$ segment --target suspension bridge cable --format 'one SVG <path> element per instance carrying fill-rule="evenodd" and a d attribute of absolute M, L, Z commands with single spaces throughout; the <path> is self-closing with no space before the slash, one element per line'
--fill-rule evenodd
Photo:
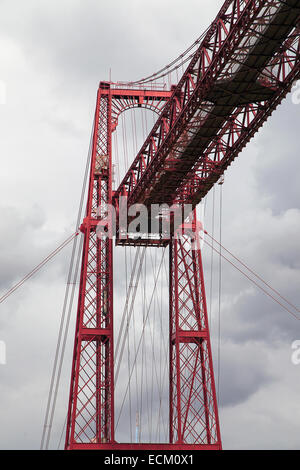
<path fill-rule="evenodd" d="M 51 429 L 48 421 L 50 410 L 51 405 L 53 388 L 55 379 L 56 367 L 59 355 L 60 345 L 61 338 L 63 333 L 63 328 L 67 301 L 70 285 L 68 282 L 67 285 L 64 302 L 63 310 L 60 323 L 58 339 L 56 347 L 54 363 L 53 369 L 50 382 L 50 387 L 49 391 L 44 422 L 42 435 L 40 449 L 43 450 L 45 441 L 49 442 L 49 432 L 51 435 Z M 74 256 L 74 250 L 75 244 L 74 242 L 72 251 L 71 260 L 73 260 Z M 47 434 L 47 439 L 46 437 Z"/>
<path fill-rule="evenodd" d="M 136 251 L 136 253 L 133 265 L 133 269 L 132 269 L 129 283 L 129 287 L 128 285 L 127 276 L 127 268 L 126 271 L 125 278 L 126 290 L 126 297 L 123 312 L 119 329 L 118 337 L 116 343 L 115 355 L 115 359 L 117 359 L 120 345 L 121 345 L 121 340 L 122 338 L 124 325 L 126 318 L 131 292 L 133 288 L 134 284 L 134 278 L 137 265 L 138 257 L 140 251 L 140 247 L 138 247 Z M 125 249 L 125 267 L 127 264 L 127 257 L 126 246 Z"/>
<path fill-rule="evenodd" d="M 213 281 L 213 270 L 214 252 L 212 248 L 211 250 L 211 254 L 210 273 L 210 294 L 209 313 L 209 326 L 211 325 L 212 307 L 212 301 Z M 215 213 L 215 186 L 213 186 L 213 190 L 212 205 L 213 205 L 212 212 L 212 232 L 214 236 Z M 213 241 L 212 244 L 213 246 Z"/>
<path fill-rule="evenodd" d="M 271 298 L 296 319 L 300 321 L 300 317 L 298 316 L 293 312 L 289 309 L 265 289 L 261 286 L 253 279 L 249 276 L 241 269 L 227 258 L 224 254 L 222 254 L 222 258 L 224 259 L 230 264 L 234 267 L 242 274 L 260 289 L 267 295 Z M 204 239 L 204 241 L 211 249 L 212 245 L 211 244 Z M 217 254 L 220 254 L 220 250 L 219 252 L 215 247 L 214 250 Z"/>
<path fill-rule="evenodd" d="M 300 312 L 300 309 L 299 309 L 275 289 L 259 275 L 252 269 L 248 266 L 229 250 L 223 246 L 220 242 L 215 239 L 206 231 L 204 233 L 207 235 L 215 242 L 224 250 L 229 254 L 244 267 L 252 274 L 256 277 L 283 300 L 297 311 Z"/>
<path fill-rule="evenodd" d="M 124 348 L 127 340 L 127 350 L 132 342 L 133 345 L 133 354 L 138 355 L 136 339 L 138 323 L 135 313 L 135 300 L 139 290 L 141 289 L 140 284 L 140 275 L 145 282 L 144 270 L 141 269 L 144 264 L 146 270 L 146 258 L 139 261 L 136 259 L 131 264 L 131 250 L 129 263 L 132 267 L 130 275 L 129 287 L 126 287 L 125 305 L 121 319 L 121 325 L 118 332 L 118 338 L 116 342 L 115 357 L 116 357 L 115 380 L 116 384 L 120 375 Z M 137 375 L 137 368 L 141 367 L 143 377 L 147 383 L 149 376 L 149 370 L 147 373 L 147 363 L 145 341 L 148 335 L 144 334 L 142 337 L 142 342 L 141 346 L 142 352 L 142 363 L 138 362 L 138 366 L 134 367 L 136 393 L 133 395 L 133 385 L 131 377 L 128 389 L 129 403 L 129 412 L 130 430 L 133 425 L 132 413 L 135 412 L 133 408 L 136 404 L 138 416 L 142 416 L 142 412 L 144 404 L 144 396 L 148 393 L 143 391 L 143 385 L 145 385 Z M 163 388 L 161 384 L 161 374 L 156 371 L 152 376 L 152 385 L 150 377 L 150 386 L 149 390 L 153 388 L 153 380 L 157 380 L 159 387 L 159 401 L 157 402 L 153 399 L 153 392 L 151 393 L 153 404 L 158 403 L 162 404 L 162 398 Z M 137 150 L 137 129 L 134 115 L 132 113 L 130 122 L 133 138 L 131 145 L 135 153 Z M 122 129 L 124 160 L 128 160 L 127 150 L 128 146 L 125 126 L 124 119 L 122 119 Z M 147 113 L 145 109 L 141 109 L 142 115 L 142 132 L 144 135 L 147 131 Z M 127 366 L 129 370 L 128 376 L 130 376 L 131 364 L 131 358 L 128 357 L 128 350 L 127 353 Z M 149 338 L 153 336 L 152 332 L 153 326 L 151 322 L 150 327 L 151 329 Z M 141 434 L 143 425 L 139 425 L 139 437 Z M 125 260 L 126 272 L 126 279 L 128 276 L 128 268 Z M 146 296 L 144 295 L 143 309 L 145 309 L 145 303 Z M 152 266 L 153 267 L 152 251 L 150 251 Z M 160 412 L 163 416 L 163 410 L 160 404 Z M 148 411 L 148 400 L 146 400 L 146 408 Z M 153 338 L 151 341 L 153 351 Z M 141 250 L 139 246 L 136 251 Z M 148 329 L 149 324 L 145 325 Z M 140 274 L 136 273 L 140 270 Z M 126 328 L 124 325 L 126 320 Z M 139 264 L 139 269 L 136 265 Z M 143 314 L 144 319 L 146 314 Z M 163 344 L 164 349 L 166 344 Z M 143 373 L 146 369 L 146 374 Z M 118 144 L 116 138 L 116 145 Z M 166 372 L 164 371 L 164 377 Z"/>
<path fill-rule="evenodd" d="M 117 429 L 120 419 L 120 418 L 124 405 L 128 391 L 129 384 L 132 376 L 137 359 L 138 354 L 142 341 L 143 336 L 145 329 L 146 323 L 149 316 L 150 310 L 153 300 L 158 278 L 160 272 L 164 257 L 165 253 L 164 249 L 163 253 L 155 280 L 154 285 L 151 296 L 145 319 L 143 323 L 140 339 L 138 344 L 137 349 L 131 369 L 127 385 L 122 402 L 117 421 L 116 428 Z"/>
<path fill-rule="evenodd" d="M 134 280 L 139 253 L 140 251 L 138 246 L 134 262 L 134 266 L 131 272 L 130 283 L 126 290 L 127 290 L 127 295 L 124 308 L 122 322 L 126 318 L 126 325 L 123 334 L 123 340 L 119 339 L 117 346 L 121 345 L 119 355 L 117 356 L 115 368 L 115 384 L 117 384 L 125 346 L 127 343 L 127 362 L 129 382 L 128 384 L 129 408 L 130 430 L 132 441 L 132 407 L 131 384 L 131 377 L 130 372 L 131 368 L 130 359 L 130 321 L 133 314 L 134 304 L 140 279 L 144 259 L 146 251 L 145 246 L 140 256 L 139 264 L 137 270 L 136 277 Z M 132 289 L 133 289 L 129 308 L 128 310 L 129 298 Z M 120 326 L 119 337 L 120 339 L 122 336 L 122 331 Z M 127 260 L 125 263 L 127 273 Z M 136 355 L 136 344 L 134 351 Z M 127 284 L 127 274 L 126 275 L 126 286 Z"/>
<path fill-rule="evenodd" d="M 0 303 L 2 303 L 28 280 L 35 274 L 44 266 L 70 243 L 77 236 L 79 232 L 77 231 L 76 231 L 63 242 L 45 258 L 36 266 L 25 276 L 16 284 L 8 290 L 5 294 L 0 297 Z"/>
<path fill-rule="evenodd" d="M 128 377 L 130 374 L 130 349 L 129 342 L 130 344 L 129 337 L 130 339 L 129 331 L 128 329 L 127 335 L 124 335 L 124 345 L 127 338 L 127 363 Z M 130 438 L 132 442 L 132 413 L 131 392 L 131 384 L 129 381 L 129 418 L 130 434 Z M 125 266 L 126 290 L 128 293 L 128 285 L 127 264 L 127 248 L 125 245 Z M 128 310 L 126 310 L 126 317 L 127 315 L 126 323 L 129 328 L 128 314 Z M 117 382 L 117 376 L 115 379 L 115 386 Z"/>
<path fill-rule="evenodd" d="M 160 307 L 158 303 L 158 298 L 154 299 L 154 314 L 152 320 L 152 327 L 149 320 L 149 333 L 151 348 L 152 355 L 151 368 L 151 382 L 150 401 L 151 405 L 150 422 L 149 433 L 150 431 L 150 441 L 152 441 L 152 431 L 154 431 L 153 422 L 153 414 L 154 392 L 154 380 L 156 380 L 157 387 L 158 393 L 158 401 L 160 405 L 162 400 L 163 387 L 161 377 L 158 372 L 157 367 L 157 357 L 155 353 L 159 349 L 157 343 L 154 342 L 155 333 L 154 328 L 156 321 L 156 316 L 155 299 L 156 300 L 158 311 L 161 319 L 162 313 Z M 157 251 L 155 251 L 155 258 L 153 263 L 152 252 L 150 252 L 151 259 L 152 265 L 152 275 L 155 280 L 155 274 L 157 263 Z M 162 423 L 164 427 L 165 422 L 163 419 L 163 411 L 159 405 L 157 420 L 156 435 L 159 429 L 160 411 L 162 416 Z M 162 333 L 160 336 L 162 342 L 164 336 Z M 143 341 L 145 336 L 143 332 Z M 165 363 L 167 363 L 167 357 Z M 161 365 L 160 360 L 159 363 Z M 161 343 L 160 348 L 161 350 Z M 162 277 L 161 280 L 162 283 Z"/>
<path fill-rule="evenodd" d="M 76 281 L 78 274 L 79 264 L 79 260 L 81 249 L 78 252 L 76 266 L 73 279 L 73 283 L 67 319 L 65 323 L 65 320 L 69 297 L 70 288 L 73 271 L 74 262 L 77 246 L 77 239 L 75 239 L 72 250 L 67 281 L 61 317 L 58 337 L 55 354 L 47 402 L 40 448 L 43 449 L 46 441 L 46 448 L 48 448 L 51 435 L 53 419 L 54 415 L 59 384 L 60 374 L 62 366 L 66 341 L 67 337 L 72 306 L 74 295 Z M 90 165 L 92 152 L 92 144 L 95 122 L 94 120 L 91 133 L 88 154 L 86 162 L 78 211 L 76 223 L 76 227 L 78 227 L 81 219 L 86 188 L 88 177 L 88 173 Z M 53 394 L 55 379 L 56 381 L 54 396 Z M 60 361 L 58 366 L 59 355 L 60 353 Z M 56 375 L 57 367 L 58 367 L 58 375 Z M 63 330 L 65 324 L 65 333 Z M 61 342 L 63 337 L 63 344 Z"/>
<path fill-rule="evenodd" d="M 183 66 L 187 61 L 193 57 L 195 52 L 189 54 L 189 52 L 198 47 L 207 39 L 214 33 L 216 26 L 217 18 L 214 22 L 209 25 L 199 37 L 182 53 L 178 57 L 158 71 L 148 76 L 137 81 L 128 82 L 124 83 L 120 83 L 121 85 L 126 84 L 127 86 L 142 85 L 155 81 L 166 76 L 169 78 L 170 74 L 174 71 Z M 225 2 L 220 11 L 219 14 L 221 16 L 226 13 L 228 6 L 228 2 Z M 186 56 L 185 60 L 182 59 Z M 169 84 L 170 86 L 170 79 Z"/>
<path fill-rule="evenodd" d="M 155 348 L 154 339 L 155 312 L 156 311 L 154 308 L 153 325 L 153 331 L 151 335 L 151 328 L 150 331 L 150 336 L 152 347 L 152 354 L 153 358 L 152 363 L 152 367 L 154 364 L 154 372 L 152 378 L 154 382 L 154 373 L 156 379 L 158 390 L 158 397 L 160 405 L 159 408 L 157 426 L 157 431 L 159 427 L 160 411 L 162 416 L 162 423 L 164 427 L 165 421 L 163 418 L 163 410 L 161 407 L 163 392 L 163 385 L 162 381 L 161 374 L 158 380 L 158 374 L 156 366 L 157 362 L 155 356 L 155 349 L 159 348 Z M 160 336 L 161 340 L 160 349 L 162 345 L 165 346 L 164 333 L 162 326 L 162 307 L 158 303 L 158 298 L 156 298 L 157 303 L 157 307 L 159 314 L 160 318 L 161 334 Z M 156 255 L 155 257 L 155 261 L 153 265 L 152 253 L 150 253 L 151 257 L 152 265 L 152 270 L 153 278 L 155 278 L 155 273 L 157 261 Z M 165 358 L 165 367 L 168 362 L 168 352 L 166 348 L 164 348 Z M 162 288 L 162 281 L 163 279 L 161 275 L 161 290 Z M 164 267 L 165 265 L 165 257 L 163 260 Z M 153 395 L 153 383 L 152 385 L 152 397 Z M 161 361 L 159 361 L 160 367 L 161 370 Z M 157 251 L 155 251 L 155 256 L 157 253 Z"/>
<path fill-rule="evenodd" d="M 141 269 L 143 263 L 145 269 L 141 270 L 141 276 L 144 282 L 144 291 L 142 308 L 143 310 L 142 320 L 146 319 L 145 311 L 147 302 L 146 299 L 146 262 L 147 258 L 138 260 L 141 246 L 136 249 L 136 256 L 132 264 L 131 257 L 132 252 L 130 248 L 129 257 L 125 256 L 126 282 L 126 287 L 125 304 L 118 333 L 118 338 L 116 342 L 115 355 L 116 362 L 115 373 L 115 383 L 119 383 L 120 369 L 127 343 L 127 366 L 128 370 L 127 374 L 130 378 L 131 364 L 132 359 L 130 356 L 129 346 L 133 343 L 133 354 L 138 355 L 136 343 L 137 328 L 138 324 L 135 319 L 135 303 L 138 292 L 141 288 L 139 278 L 137 271 Z M 135 371 L 135 382 L 136 394 L 133 393 L 133 386 L 131 377 L 128 386 L 127 402 L 129 406 L 129 420 L 131 440 L 132 440 L 132 429 L 133 423 L 132 414 L 136 404 L 138 416 L 142 417 L 143 413 L 143 407 L 146 407 L 149 427 L 153 427 L 150 423 L 152 414 L 149 409 L 151 400 L 153 405 L 159 403 L 158 421 L 163 414 L 163 410 L 162 401 L 164 388 L 163 381 L 166 375 L 166 371 L 168 362 L 166 357 L 165 366 L 163 372 L 154 370 L 151 377 L 151 372 L 147 359 L 148 349 L 145 345 L 146 340 L 151 337 L 152 353 L 154 348 L 153 343 L 153 326 L 147 318 L 146 325 L 147 331 L 150 326 L 150 335 L 144 333 L 142 336 L 142 341 L 141 345 L 142 355 L 141 363 L 134 367 Z M 127 142 L 127 127 L 131 127 L 133 138 L 130 144 L 135 154 L 137 150 L 137 128 L 135 115 L 131 113 L 129 121 L 125 123 L 124 115 L 121 116 L 121 140 L 125 166 L 128 166 L 128 156 L 129 142 Z M 141 108 L 141 119 L 142 133 L 145 139 L 148 132 L 147 111 L 145 108 Z M 153 382 L 156 379 L 158 383 L 158 401 L 154 400 L 153 389 Z M 164 329 L 161 328 L 162 332 L 161 339 L 162 343 L 161 350 L 167 354 L 164 338 Z M 141 366 L 142 380 L 139 376 L 137 381 L 137 368 Z M 139 430 L 139 440 L 141 440 L 142 426 L 142 420 L 140 420 Z M 116 150 L 120 153 L 118 147 L 119 143 L 117 133 L 115 140 Z M 151 261 L 155 279 L 155 269 L 151 251 L 150 249 Z M 149 391 L 147 385 L 150 374 L 150 378 Z M 131 271 L 128 277 L 128 271 L 131 265 Z M 161 314 L 160 306 L 158 305 L 160 316 Z M 155 352 L 153 356 L 157 359 Z M 146 390 L 142 389 L 146 385 Z M 153 113 L 153 122 L 155 122 Z M 126 253 L 128 253 L 125 246 Z"/>
<path fill-rule="evenodd" d="M 48 449 L 54 417 L 58 393 L 60 382 L 61 373 L 64 359 L 64 356 L 68 333 L 73 304 L 74 299 L 76 282 L 78 277 L 81 255 L 83 243 L 83 237 L 81 239 L 80 247 L 78 251 L 76 265 L 74 273 L 74 277 L 68 311 L 61 349 L 60 360 L 58 366 L 55 386 L 53 395 L 52 404 L 52 408 L 51 410 L 46 443 L 46 449 Z"/>
<path fill-rule="evenodd" d="M 150 428 L 150 409 L 149 390 L 148 371 L 148 367 L 146 367 L 146 375 L 145 373 L 146 378 L 145 383 L 146 381 L 146 394 L 147 414 L 147 419 L 148 431 Z M 147 274 L 146 276 L 147 270 L 146 271 L 147 265 L 147 259 L 146 257 L 145 266 L 145 277 L 144 296 L 144 300 L 143 321 L 143 325 L 146 321 L 147 309 L 146 304 L 147 306 L 147 293 L 146 286 Z M 145 362 L 147 359 L 147 351 L 145 351 Z M 144 340 L 143 342 L 143 346 L 145 344 Z"/>
<path fill-rule="evenodd" d="M 120 370 L 121 363 L 123 355 L 125 344 L 126 339 L 128 334 L 130 320 L 132 316 L 133 311 L 134 303 L 141 274 L 142 267 L 143 261 L 145 254 L 146 248 L 144 248 L 140 257 L 140 260 L 136 277 L 135 284 L 131 285 L 134 289 L 131 300 L 129 311 L 128 310 L 129 297 L 127 296 L 124 309 L 122 321 L 123 321 L 123 317 L 127 319 L 125 330 L 123 334 L 123 340 L 119 339 L 119 342 L 117 346 L 121 343 L 121 347 L 119 355 L 117 358 L 117 361 L 115 377 L 115 382 L 117 382 Z M 119 338 L 121 338 L 121 331 L 119 334 Z M 130 290 L 130 285 L 128 289 Z"/>
<path fill-rule="evenodd" d="M 193 53 L 191 54 L 183 61 L 183 58 L 186 57 L 189 52 L 199 45 L 199 44 L 204 38 L 207 33 L 211 27 L 210 25 L 187 49 L 176 58 L 168 64 L 156 72 L 148 76 L 136 81 L 128 82 L 127 85 L 133 85 L 142 84 L 154 81 L 167 75 L 181 67 L 193 56 Z"/>
<path fill-rule="evenodd" d="M 66 415 L 63 427 L 61 433 L 59 441 L 57 448 L 58 451 L 60 447 L 61 446 L 61 442 L 62 442 L 66 427 L 67 422 L 67 418 L 68 416 L 66 413 Z"/>
<path fill-rule="evenodd" d="M 220 247 L 219 266 L 219 288 L 218 311 L 218 379 L 217 392 L 218 404 L 220 401 L 220 386 L 221 364 L 221 302 L 222 280 L 222 250 Z M 220 200 L 219 204 L 220 206 L 219 210 L 220 214 L 219 219 L 219 230 L 220 244 L 222 241 L 222 183 L 220 186 Z"/>
<path fill-rule="evenodd" d="M 160 371 L 160 375 L 159 400 L 159 408 L 158 413 L 156 434 L 156 438 L 159 442 L 161 441 L 160 436 L 161 427 L 160 424 L 162 422 L 162 426 L 166 428 L 163 413 L 163 394 L 165 383 L 165 375 L 167 370 L 168 360 L 168 352 L 165 346 L 166 342 L 164 336 L 164 331 L 162 318 L 163 306 L 163 274 L 162 272 L 161 281 L 161 291 L 159 311 L 160 321 L 160 328 L 161 336 L 159 360 Z M 167 430 L 165 429 L 165 436 L 167 440 Z M 163 353 L 162 349 L 164 349 L 165 356 L 163 358 Z M 161 369 L 164 364 L 163 370 Z M 165 259 L 164 262 L 165 265 Z"/>
<path fill-rule="evenodd" d="M 137 141 L 137 133 L 136 124 L 135 113 L 131 111 L 131 118 L 133 138 L 133 154 L 137 154 L 138 150 Z M 135 376 L 136 398 L 136 405 L 137 411 L 139 408 L 139 398 L 138 379 L 138 375 L 137 366 L 135 369 Z M 136 324 L 135 315 L 135 310 L 133 305 L 133 313 L 132 317 L 133 325 L 133 335 L 134 353 L 136 353 L 136 331 L 135 322 Z"/>
<path fill-rule="evenodd" d="M 142 357 L 141 362 L 142 362 L 141 369 L 140 391 L 140 398 L 141 396 L 140 405 L 140 424 L 139 429 L 138 442 L 141 442 L 142 431 L 142 427 L 143 405 L 143 391 L 144 377 L 145 355 L 145 343 L 143 340 L 141 354 Z M 144 320 L 145 312 L 145 300 L 146 278 L 146 274 L 145 269 L 146 265 L 146 261 L 145 259 L 144 265 L 144 269 L 142 272 L 142 284 L 141 288 L 142 294 L 142 320 Z"/>
<path fill-rule="evenodd" d="M 163 376 L 161 376 L 161 352 L 160 355 L 160 362 L 159 360 L 160 368 L 160 373 L 159 377 L 156 365 L 155 350 L 159 348 L 154 342 L 154 328 L 152 335 L 150 330 L 150 336 L 152 348 L 152 358 L 153 356 L 152 364 L 154 364 L 154 373 L 152 372 L 152 384 L 154 380 L 154 375 L 156 380 L 158 389 L 158 397 L 159 405 L 157 418 L 156 435 L 156 439 L 159 432 L 160 434 L 160 422 L 165 430 L 166 434 L 167 432 L 165 427 L 166 423 L 164 419 L 164 415 L 162 406 L 162 402 L 164 385 L 164 380 L 166 372 L 166 368 L 168 363 L 168 352 L 165 347 L 165 356 Z M 160 351 L 162 351 L 162 345 L 165 346 L 164 331 L 162 325 L 162 305 L 157 305 L 160 318 L 161 333 L 160 338 L 161 338 L 160 347 Z M 155 274 L 152 260 L 153 279 L 155 278 Z M 161 288 L 162 290 L 163 279 L 161 275 Z M 155 319 L 153 316 L 153 329 L 154 327 Z M 165 259 L 164 257 L 163 262 L 165 268 Z M 153 384 L 151 386 L 153 394 Z M 151 424 L 150 431 L 153 429 Z M 158 298 L 157 301 L 158 304 Z M 145 334 L 142 335 L 145 336 Z"/>
<path fill-rule="evenodd" d="M 0 304 L 5 300 L 11 295 L 29 279 L 36 273 L 61 251 L 72 241 L 76 240 L 76 238 L 79 232 L 77 231 L 69 237 L 61 244 L 54 250 L 40 263 L 21 280 L 0 298 Z M 48 424 L 44 423 L 42 436 L 41 443 L 41 448 L 43 448 L 44 443 L 47 429 L 49 429 Z M 47 405 L 47 410 L 46 415 L 49 411 L 50 402 Z"/>

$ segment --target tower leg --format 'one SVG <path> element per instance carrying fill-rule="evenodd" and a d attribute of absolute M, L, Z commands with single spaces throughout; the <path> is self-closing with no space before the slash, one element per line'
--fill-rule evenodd
<path fill-rule="evenodd" d="M 84 243 L 80 283 L 70 393 L 65 448 L 71 449 L 78 444 L 101 443 L 105 444 L 114 442 L 114 416 L 113 331 L 113 267 L 112 240 L 108 238 L 98 238 L 96 231 L 97 224 L 106 211 L 106 204 L 111 203 L 111 99 L 109 94 L 103 94 L 99 88 L 97 97 L 88 198 L 86 216 L 81 227 L 84 237 Z"/>
<path fill-rule="evenodd" d="M 195 210 L 190 222 L 183 225 L 181 236 L 175 235 L 170 245 L 170 406 L 170 444 L 198 444 L 200 448 L 213 445 L 221 449 L 221 441 L 213 369 L 207 313 L 206 301 L 201 254 L 196 216 Z"/>

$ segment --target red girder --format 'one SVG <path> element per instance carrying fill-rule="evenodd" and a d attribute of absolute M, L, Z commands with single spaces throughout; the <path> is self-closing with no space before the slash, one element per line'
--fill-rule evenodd
<path fill-rule="evenodd" d="M 146 443 L 120 443 L 117 442 L 113 443 L 104 443 L 100 444 L 94 443 L 88 443 L 84 444 L 80 443 L 75 443 L 72 447 L 73 450 L 88 450 L 117 451 L 172 451 L 176 452 L 183 451 L 216 450 L 221 450 L 221 446 L 218 444 L 203 445 L 195 444 L 186 444 Z"/>
<path fill-rule="evenodd" d="M 112 131 L 114 131 L 118 124 L 118 119 L 121 113 L 129 109 L 141 107 L 152 110 L 158 114 L 160 114 L 164 106 L 166 101 L 172 94 L 170 90 L 146 89 L 128 88 L 128 84 L 124 84 L 122 89 L 122 84 L 107 84 L 107 89 L 103 88 L 103 93 L 109 93 L 112 97 Z M 106 83 L 102 82 L 102 86 Z"/>
<path fill-rule="evenodd" d="M 203 40 L 141 149 L 114 195 L 114 202 L 117 206 L 119 195 L 128 196 L 128 204 L 142 203 L 148 206 L 154 203 L 166 203 L 170 205 L 176 202 L 197 204 L 204 196 L 289 91 L 293 83 L 300 75 L 299 44 L 299 21 L 300 8 L 299 1 L 262 0 L 232 1 L 226 2 Z"/>

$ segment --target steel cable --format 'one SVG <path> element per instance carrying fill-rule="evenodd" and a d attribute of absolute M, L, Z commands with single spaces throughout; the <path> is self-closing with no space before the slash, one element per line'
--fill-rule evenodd
<path fill-rule="evenodd" d="M 139 351 L 141 345 L 144 332 L 145 331 L 146 323 L 148 319 L 156 288 L 158 278 L 164 258 L 165 251 L 164 249 L 163 253 L 155 280 L 154 285 L 151 296 L 145 319 L 142 326 L 142 329 L 137 349 L 131 369 L 127 385 L 122 402 L 117 421 L 116 428 L 117 429 L 120 419 L 120 418 L 124 405 L 128 391 L 129 384 L 133 373 Z"/>
<path fill-rule="evenodd" d="M 225 247 L 206 231 L 204 233 L 207 235 L 215 242 L 224 250 L 229 254 L 244 267 L 252 274 L 256 277 L 263 283 L 271 290 L 283 300 L 297 311 L 300 312 L 300 310 L 275 289 L 259 275 L 252 269 L 250 268 L 242 261 L 235 255 L 232 252 L 225 248 Z"/>
<path fill-rule="evenodd" d="M 267 290 L 260 286 L 260 285 L 237 266 L 232 262 L 223 254 L 222 253 L 221 257 L 231 264 L 234 267 L 254 284 L 277 303 L 284 309 L 294 317 L 295 319 L 300 320 L 300 317 L 295 314 L 268 292 L 267 291 Z M 212 245 L 204 239 L 204 242 L 212 249 Z M 216 253 L 220 255 L 220 251 L 219 251 L 215 248 L 213 248 Z"/>
<path fill-rule="evenodd" d="M 54 416 L 57 396 L 59 387 L 60 377 L 64 356 L 64 354 L 73 302 L 75 287 L 78 274 L 80 254 L 81 250 L 80 248 L 77 255 L 77 260 L 73 278 L 73 282 L 67 318 L 65 323 L 66 313 L 69 300 L 69 296 L 75 256 L 77 247 L 77 239 L 75 239 L 72 250 L 67 281 L 59 329 L 59 331 L 54 360 L 49 390 L 42 435 L 40 449 L 48 448 L 51 436 L 52 427 Z M 80 222 L 82 215 L 83 206 L 87 183 L 92 151 L 92 138 L 94 131 L 95 122 L 94 121 L 92 128 L 88 153 L 83 180 L 82 188 L 76 224 L 76 227 L 79 227 Z M 63 331 L 64 325 L 65 324 L 65 331 Z M 63 337 L 63 344 L 61 342 Z"/>

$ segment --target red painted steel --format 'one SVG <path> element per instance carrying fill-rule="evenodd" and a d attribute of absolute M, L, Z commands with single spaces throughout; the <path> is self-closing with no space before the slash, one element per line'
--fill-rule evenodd
<path fill-rule="evenodd" d="M 170 245 L 170 399 L 170 443 L 183 444 L 197 444 L 199 449 L 203 447 L 213 445 L 221 449 L 221 441 L 210 341 L 202 263 L 199 236 L 199 228 L 195 211 L 190 217 L 190 221 L 182 226 L 183 233 L 181 236 L 175 235 Z"/>
<path fill-rule="evenodd" d="M 148 451 L 162 451 L 166 450 L 171 451 L 199 451 L 199 444 L 171 444 L 143 443 L 139 444 L 133 443 L 116 443 L 108 444 L 105 443 L 101 444 L 81 444 L 75 443 L 72 447 L 73 450 L 95 450 L 118 451 L 137 451 L 141 450 Z M 210 444 L 201 446 L 201 450 L 221 450 L 220 446 L 216 444 Z"/>
<path fill-rule="evenodd" d="M 101 82 L 98 90 L 95 117 L 88 197 L 86 215 L 81 226 L 84 240 L 74 348 L 65 448 L 72 449 L 78 446 L 96 446 L 115 442 L 114 437 L 114 366 L 113 333 L 113 240 L 109 238 L 99 238 L 96 231 L 97 225 L 106 214 L 107 204 L 112 204 L 112 133 L 117 124 L 119 114 L 126 109 L 143 106 L 157 112 L 162 109 L 170 95 L 170 91 L 158 90 L 120 89 L 107 82 Z"/>
<path fill-rule="evenodd" d="M 144 144 L 114 195 L 115 205 L 120 195 L 127 195 L 129 204 L 142 203 L 148 206 L 154 203 L 188 202 L 196 206 L 238 154 L 254 135 L 286 95 L 295 80 L 300 77 L 299 0 L 280 1 L 272 0 L 232 0 L 225 3 L 203 40 Z"/>
<path fill-rule="evenodd" d="M 114 436 L 114 369 L 113 346 L 113 271 L 112 266 L 113 248 L 111 239 L 99 239 L 96 234 L 96 226 L 103 216 L 107 203 L 113 202 L 118 211 L 119 196 L 127 196 L 129 204 L 142 203 L 149 207 L 154 203 L 180 204 L 189 203 L 195 207 L 284 98 L 295 80 L 300 77 L 299 0 L 227 0 L 209 29 L 177 86 L 170 91 L 154 87 L 144 90 L 142 85 L 100 83 L 97 98 L 89 188 L 86 216 L 81 227 L 84 237 L 84 241 L 66 437 L 65 449 L 190 449 L 221 449 L 221 443 L 206 306 L 205 293 L 199 238 L 196 231 L 196 249 L 192 249 L 190 234 L 186 232 L 180 237 L 176 234 L 164 244 L 170 245 L 170 442 L 159 444 L 116 443 Z M 157 121 L 118 189 L 112 194 L 112 159 L 111 136 L 117 125 L 119 114 L 127 109 L 143 106 L 160 113 Z M 123 244 L 161 244 L 156 241 L 127 239 Z M 197 222 L 193 214 L 192 225 L 196 230 Z"/>
<path fill-rule="evenodd" d="M 114 403 L 113 326 L 113 299 L 112 240 L 108 238 L 102 239 L 97 238 L 95 222 L 106 204 L 112 201 L 111 162 L 111 95 L 102 93 L 102 88 L 98 89 L 94 128 L 92 156 L 86 216 L 81 227 L 84 237 L 84 242 L 77 318 L 69 406 L 67 423 L 66 448 L 72 449 L 74 443 L 99 442 L 114 442 Z"/>

